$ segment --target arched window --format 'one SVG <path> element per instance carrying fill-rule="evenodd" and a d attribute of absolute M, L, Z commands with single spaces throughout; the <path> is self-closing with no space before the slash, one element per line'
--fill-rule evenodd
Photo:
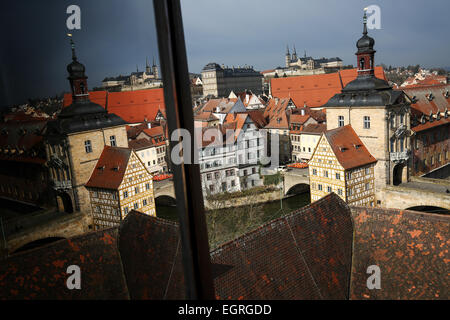
<path fill-rule="evenodd" d="M 360 69 L 363 70 L 365 69 L 365 62 L 364 58 L 361 58 L 360 61 Z"/>
<path fill-rule="evenodd" d="M 85 92 L 85 88 L 84 83 L 80 83 L 80 88 L 81 94 L 84 94 Z"/>

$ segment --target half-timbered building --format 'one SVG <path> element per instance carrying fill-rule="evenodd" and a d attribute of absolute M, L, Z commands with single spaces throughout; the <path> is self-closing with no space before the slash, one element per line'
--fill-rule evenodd
<path fill-rule="evenodd" d="M 152 216 L 156 216 L 153 188 L 153 177 L 144 164 L 132 149 L 106 146 L 105 147 L 98 161 L 86 186 L 89 192 L 95 229 L 99 229 L 118 225 L 132 209 Z"/>
<path fill-rule="evenodd" d="M 311 202 L 316 201 L 328 194 L 334 192 L 345 201 L 349 204 L 361 206 L 374 206 L 375 200 L 374 173 L 374 168 L 377 161 L 370 153 L 359 138 L 351 126 L 347 125 L 323 133 L 315 149 L 309 164 Z"/>

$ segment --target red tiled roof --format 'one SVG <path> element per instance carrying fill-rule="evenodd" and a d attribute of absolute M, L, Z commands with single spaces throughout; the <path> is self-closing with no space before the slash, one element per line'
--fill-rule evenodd
<path fill-rule="evenodd" d="M 126 125 L 126 127 L 127 135 L 129 139 L 134 139 L 148 126 L 145 124 L 141 124 L 139 125 L 132 126 Z"/>
<path fill-rule="evenodd" d="M 216 99 L 211 99 L 206 102 L 203 106 L 199 108 L 200 112 L 217 112 L 217 107 L 219 107 L 219 112 L 226 113 L 235 105 L 238 100 L 238 98 L 214 98 Z"/>
<path fill-rule="evenodd" d="M 194 120 L 197 121 L 209 121 L 218 120 L 218 118 L 211 112 L 203 111 L 194 116 Z"/>
<path fill-rule="evenodd" d="M 250 117 L 253 122 L 259 127 L 257 128 L 262 128 L 268 124 L 264 118 L 264 115 L 262 111 L 260 110 L 250 110 L 246 112 Z"/>
<path fill-rule="evenodd" d="M 278 97 L 270 99 L 265 109 L 264 110 L 264 118 L 269 119 L 269 120 L 272 118 L 280 115 L 282 111 L 286 111 L 291 100 L 290 98 L 276 98 Z"/>
<path fill-rule="evenodd" d="M 381 300 L 385 299 L 420 300 L 448 300 L 450 296 L 449 285 L 449 273 L 450 215 L 438 214 L 390 209 L 384 209 L 361 207 L 353 207 L 351 211 L 353 217 L 354 231 L 352 269 L 351 274 L 350 299 L 368 299 Z M 381 269 L 381 290 L 370 290 L 367 286 L 367 272 L 368 264 L 375 265 Z"/>
<path fill-rule="evenodd" d="M 281 110 L 280 113 L 274 114 L 272 118 L 270 120 L 266 128 L 273 129 L 289 129 L 289 124 L 287 115 L 287 111 L 283 110 Z"/>
<path fill-rule="evenodd" d="M 446 109 L 446 108 L 450 110 L 450 96 L 446 99 L 445 94 L 448 90 L 450 93 L 450 84 L 441 84 L 439 85 L 433 85 L 429 86 L 425 85 L 417 86 L 413 87 L 401 88 L 410 98 L 416 97 L 416 102 L 411 104 L 411 108 L 414 109 L 423 114 L 428 115 L 431 113 L 436 114 L 438 110 L 443 113 Z M 433 98 L 431 101 L 427 98 L 431 92 L 433 94 Z"/>
<path fill-rule="evenodd" d="M 373 157 L 354 131 L 350 124 L 345 126 L 330 130 L 324 133 L 324 135 L 327 139 L 337 159 L 344 169 L 351 169 L 378 162 L 374 157 Z"/>
<path fill-rule="evenodd" d="M 111 189 L 116 190 L 122 182 L 132 150 L 128 148 L 124 148 L 105 146 L 101 155 L 93 171 L 89 180 L 85 186 L 94 188 Z"/>
<path fill-rule="evenodd" d="M 326 124 L 320 123 L 316 124 L 309 124 L 305 126 L 304 127 L 302 131 L 304 133 L 313 133 L 320 134 L 326 132 Z"/>
<path fill-rule="evenodd" d="M 154 147 L 155 145 L 151 140 L 143 138 L 139 139 L 131 140 L 128 142 L 129 149 L 130 148 L 134 150 L 137 151 L 148 148 Z"/>
<path fill-rule="evenodd" d="M 148 136 L 153 138 L 154 137 L 164 136 L 164 128 L 161 126 L 153 126 L 155 127 L 143 129 L 143 132 Z"/>
<path fill-rule="evenodd" d="M 159 110 L 165 117 L 165 111 L 164 94 L 162 88 L 153 89 L 117 92 L 95 91 L 89 92 L 89 94 L 91 101 L 100 105 L 105 108 L 106 107 L 109 113 L 114 113 L 129 123 L 150 122 L 154 122 Z M 64 108 L 72 103 L 72 98 L 71 94 L 65 94 L 63 104 Z"/>
<path fill-rule="evenodd" d="M 304 124 L 310 117 L 310 115 L 304 114 L 306 115 L 296 114 L 291 114 L 290 116 L 290 120 L 291 126 L 293 123 L 298 124 Z"/>
<path fill-rule="evenodd" d="M 350 210 L 346 204 L 335 194 L 330 194 L 306 207 L 296 210 L 285 216 L 271 221 L 248 233 L 215 249 L 211 254 L 211 261 L 216 272 L 215 282 L 216 298 L 232 300 L 242 299 L 246 300 L 259 299 L 348 299 L 350 283 L 350 269 L 352 258 L 352 224 Z"/>
<path fill-rule="evenodd" d="M 114 113 L 129 123 L 134 123 L 147 121 L 154 122 L 159 110 L 165 118 L 165 112 L 164 93 L 162 88 L 156 89 L 140 90 L 124 92 L 112 92 L 108 94 L 108 112 Z"/>
<path fill-rule="evenodd" d="M 412 128 L 411 128 L 414 132 L 418 132 L 430 129 L 431 128 L 438 127 L 436 126 L 449 125 L 450 123 L 450 118 L 447 118 L 441 117 L 439 120 L 435 119 L 432 121 L 427 120 L 426 122 L 422 124 L 422 123 Z"/>
<path fill-rule="evenodd" d="M 448 299 L 448 245 L 450 216 L 420 212 L 360 207 L 349 208 L 337 195 L 332 193 L 319 200 L 292 213 L 266 223 L 260 227 L 216 248 L 211 254 L 211 263 L 216 295 L 218 299 L 372 299 Z M 179 224 L 140 213 L 132 210 L 118 227 L 88 233 L 74 238 L 61 240 L 45 246 L 10 256 L 0 266 L 0 296 L 12 299 L 156 299 L 185 299 L 185 284 L 180 243 Z M 60 282 L 67 278 L 66 265 L 61 261 L 70 261 L 80 266 L 84 276 L 81 290 L 69 290 Z M 367 263 L 380 266 L 382 290 L 371 290 L 367 288 Z"/>
<path fill-rule="evenodd" d="M 314 75 L 282 78 L 275 78 L 271 79 L 271 83 L 272 95 L 278 97 L 290 97 L 294 102 L 296 106 L 302 106 L 305 104 L 310 107 L 319 107 L 325 104 L 332 97 L 339 92 L 351 81 L 357 78 L 357 69 L 346 69 L 335 73 Z M 386 80 L 383 68 L 381 67 L 375 67 L 375 76 L 382 79 Z"/>

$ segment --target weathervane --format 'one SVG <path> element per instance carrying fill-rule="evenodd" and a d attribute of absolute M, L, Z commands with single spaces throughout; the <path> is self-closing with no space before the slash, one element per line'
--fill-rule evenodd
<path fill-rule="evenodd" d="M 77 59 L 75 52 L 75 46 L 72 36 L 74 36 L 70 33 L 69 33 L 66 35 L 70 38 L 70 42 L 72 51 L 72 58 L 75 62 Z"/>

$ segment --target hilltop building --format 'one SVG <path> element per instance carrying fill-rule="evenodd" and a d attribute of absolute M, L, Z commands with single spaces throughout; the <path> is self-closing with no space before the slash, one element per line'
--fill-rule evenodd
<path fill-rule="evenodd" d="M 146 59 L 146 64 L 145 71 L 140 71 L 136 65 L 136 72 L 132 72 L 131 74 L 126 76 L 120 75 L 116 77 L 109 77 L 105 78 L 102 82 L 102 87 L 109 91 L 130 91 L 162 87 L 162 81 L 159 75 L 158 67 L 156 65 L 154 58 L 152 66 L 149 65 L 148 59 Z"/>
<path fill-rule="evenodd" d="M 289 46 L 287 46 L 285 57 L 285 64 L 286 68 L 290 68 L 294 67 L 294 68 L 303 70 L 326 69 L 342 69 L 343 65 L 342 60 L 337 57 L 331 58 L 327 58 L 323 57 L 319 59 L 315 59 L 311 57 L 306 55 L 306 50 L 303 57 L 297 56 L 296 49 L 294 45 L 292 56 L 289 50 Z"/>

